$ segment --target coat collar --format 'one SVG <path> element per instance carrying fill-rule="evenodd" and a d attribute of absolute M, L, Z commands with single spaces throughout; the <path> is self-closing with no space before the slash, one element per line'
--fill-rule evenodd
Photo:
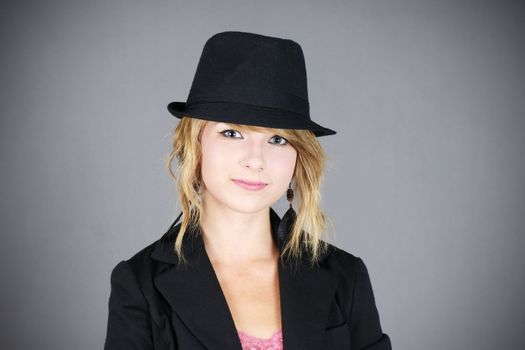
<path fill-rule="evenodd" d="M 153 278 L 155 286 L 181 320 L 203 345 L 210 349 L 241 350 L 241 345 L 234 322 L 218 280 L 204 247 L 204 243 L 199 230 L 188 231 L 183 242 L 183 249 L 188 262 L 187 266 L 179 265 L 177 257 L 173 250 L 176 235 L 180 227 L 180 224 L 169 230 L 158 243 L 151 254 L 151 258 L 171 265 Z M 304 257 L 298 264 L 292 265 L 280 259 L 278 265 L 283 343 L 285 349 L 316 349 L 323 348 L 323 338 L 325 329 L 329 326 L 328 316 L 337 286 L 337 278 L 333 272 L 324 268 L 322 262 L 312 268 Z M 281 220 L 271 207 L 270 216 L 272 231 L 274 239 Z"/>

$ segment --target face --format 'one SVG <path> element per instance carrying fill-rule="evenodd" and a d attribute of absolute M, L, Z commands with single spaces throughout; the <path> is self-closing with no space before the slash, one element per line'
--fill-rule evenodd
<path fill-rule="evenodd" d="M 252 213 L 268 208 L 277 201 L 285 193 L 292 178 L 295 166 L 297 155 L 296 151 L 287 140 L 275 133 L 274 129 L 265 128 L 257 131 L 238 131 L 230 124 L 218 122 L 207 122 L 200 139 L 202 154 L 201 172 L 203 181 L 202 195 L 206 207 L 219 206 L 225 206 L 234 211 L 245 213 Z"/>

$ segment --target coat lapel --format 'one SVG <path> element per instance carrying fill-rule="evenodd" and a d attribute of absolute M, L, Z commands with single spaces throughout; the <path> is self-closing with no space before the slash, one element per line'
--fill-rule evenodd
<path fill-rule="evenodd" d="M 186 232 L 183 248 L 188 262 L 186 266 L 180 265 L 172 249 L 180 224 L 171 229 L 158 243 L 151 255 L 153 259 L 169 264 L 168 268 L 159 273 L 154 279 L 155 286 L 181 320 L 199 341 L 208 349 L 242 350 L 233 319 L 217 277 L 205 250 L 199 229 Z M 317 349 L 322 348 L 325 329 L 327 325 L 328 315 L 337 285 L 337 279 L 334 273 L 320 266 L 310 267 L 304 258 L 294 265 L 279 259 L 278 265 L 283 339 L 284 349 Z M 274 236 L 280 223 L 280 217 L 270 207 L 270 217 Z"/>

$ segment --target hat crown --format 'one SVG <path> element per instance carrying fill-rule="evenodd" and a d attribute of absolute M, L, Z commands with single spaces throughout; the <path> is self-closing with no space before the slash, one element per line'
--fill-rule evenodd
<path fill-rule="evenodd" d="M 188 117 L 220 122 L 234 123 L 274 128 L 309 130 L 316 136 L 334 135 L 336 132 L 311 120 L 308 100 L 306 66 L 301 46 L 293 40 L 267 36 L 260 34 L 236 31 L 227 31 L 213 35 L 205 43 L 186 102 L 174 101 L 168 105 L 169 112 L 178 118 Z"/>
<path fill-rule="evenodd" d="M 271 108 L 283 109 L 309 117 L 309 108 L 307 86 L 307 77 L 304 56 L 300 45 L 292 40 L 271 37 L 258 34 L 234 31 L 228 31 L 215 34 L 205 43 L 197 68 L 187 101 L 188 107 L 199 103 L 220 102 L 228 102 L 248 104 Z"/>

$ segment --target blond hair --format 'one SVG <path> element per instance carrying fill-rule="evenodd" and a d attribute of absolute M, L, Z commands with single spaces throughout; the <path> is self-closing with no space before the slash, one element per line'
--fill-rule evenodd
<path fill-rule="evenodd" d="M 327 244 L 323 239 L 327 236 L 327 225 L 332 223 L 320 208 L 320 191 L 325 163 L 327 159 L 323 149 L 313 132 L 308 130 L 288 129 L 271 129 L 277 134 L 287 139 L 297 152 L 297 159 L 294 172 L 296 187 L 294 191 L 294 199 L 300 197 L 300 204 L 297 212 L 297 216 L 286 244 L 281 253 L 281 258 L 287 257 L 296 260 L 301 258 L 304 250 L 309 253 L 311 265 L 317 263 L 321 255 L 327 248 Z M 167 159 L 166 164 L 170 175 L 176 182 L 179 202 L 182 207 L 182 212 L 191 214 L 182 216 L 180 232 L 177 236 L 174 249 L 180 262 L 185 262 L 182 246 L 183 238 L 188 228 L 193 229 L 198 228 L 203 207 L 198 191 L 202 178 L 200 165 L 201 157 L 200 138 L 205 126 L 208 121 L 195 118 L 183 117 L 176 127 L 172 137 L 172 149 Z M 241 131 L 247 129 L 251 130 L 266 129 L 261 127 L 228 123 Z M 173 171 L 172 167 L 174 159 L 178 159 L 178 177 Z"/>

